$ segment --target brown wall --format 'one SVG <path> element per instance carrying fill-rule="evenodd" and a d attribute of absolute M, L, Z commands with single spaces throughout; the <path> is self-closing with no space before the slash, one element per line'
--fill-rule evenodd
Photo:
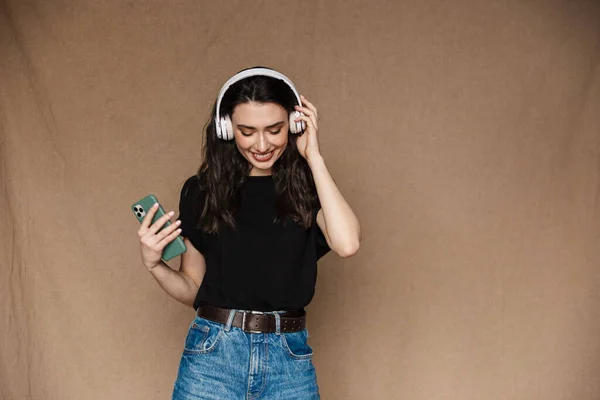
<path fill-rule="evenodd" d="M 343 260 L 330 253 L 320 262 L 317 295 L 309 308 L 309 327 L 323 399 L 544 399 L 600 399 L 600 67 L 600 5 L 597 1 L 509 0 L 315 1 L 39 1 L 0 1 L 0 399 L 169 399 L 192 310 L 168 298 L 141 265 L 136 235 L 137 225 L 128 208 L 133 201 L 152 191 L 166 204 L 176 207 L 181 183 L 198 168 L 202 129 L 220 85 L 234 72 L 253 65 L 267 65 L 286 73 L 319 108 L 321 145 L 329 169 L 362 221 L 364 238 L 359 255 Z"/>

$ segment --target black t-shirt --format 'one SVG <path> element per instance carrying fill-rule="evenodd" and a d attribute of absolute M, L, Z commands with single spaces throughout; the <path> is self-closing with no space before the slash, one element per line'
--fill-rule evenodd
<path fill-rule="evenodd" d="M 330 251 L 323 234 L 316 222 L 316 215 L 318 210 L 314 210 L 312 225 L 308 230 L 289 220 L 286 225 L 272 223 L 275 216 L 275 188 L 272 176 L 249 176 L 241 189 L 240 205 L 235 215 L 236 228 L 221 227 L 218 235 L 208 234 L 197 227 L 197 222 L 204 205 L 205 193 L 199 184 L 195 175 L 186 181 L 181 191 L 179 207 L 182 233 L 204 256 L 206 264 L 206 272 L 194 303 L 194 309 L 205 303 L 225 308 L 230 308 L 261 311 L 289 310 L 300 309 L 308 305 L 314 294 L 317 272 L 317 260 Z"/>

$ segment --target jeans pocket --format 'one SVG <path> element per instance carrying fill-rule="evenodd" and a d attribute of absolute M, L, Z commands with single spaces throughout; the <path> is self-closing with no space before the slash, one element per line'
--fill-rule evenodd
<path fill-rule="evenodd" d="M 222 325 L 199 317 L 195 317 L 188 331 L 184 347 L 184 353 L 191 354 L 202 354 L 212 352 L 216 347 L 221 337 L 222 330 Z"/>
<path fill-rule="evenodd" d="M 291 358 L 297 360 L 309 360 L 312 358 L 313 352 L 312 348 L 308 344 L 308 332 L 305 328 L 304 330 L 296 332 L 288 333 L 284 333 L 280 334 L 282 346 L 286 354 Z"/>

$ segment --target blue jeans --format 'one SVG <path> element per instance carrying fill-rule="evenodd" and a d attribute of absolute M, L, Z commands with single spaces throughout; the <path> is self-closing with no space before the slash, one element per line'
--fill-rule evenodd
<path fill-rule="evenodd" d="M 212 400 L 249 400 L 268 399 L 307 400 L 320 399 L 317 386 L 315 369 L 312 363 L 312 350 L 307 342 L 308 334 L 306 330 L 290 333 L 248 333 L 230 325 L 235 311 L 231 312 L 228 324 L 221 324 L 196 316 L 190 326 L 185 342 L 184 349 L 174 387 L 172 400 L 189 400 L 193 399 Z M 273 312 L 278 320 L 278 314 Z"/>

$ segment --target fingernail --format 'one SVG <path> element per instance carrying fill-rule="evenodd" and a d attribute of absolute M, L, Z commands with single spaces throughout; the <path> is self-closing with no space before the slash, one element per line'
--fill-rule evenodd
<path fill-rule="evenodd" d="M 180 225 L 181 223 L 180 219 L 179 221 L 178 219 L 175 223 L 176 225 Z"/>
<path fill-rule="evenodd" d="M 154 208 L 158 207 L 159 203 L 154 203 L 152 207 Z"/>
<path fill-rule="evenodd" d="M 171 216 L 174 215 L 174 211 L 170 211 L 168 214 Z"/>

